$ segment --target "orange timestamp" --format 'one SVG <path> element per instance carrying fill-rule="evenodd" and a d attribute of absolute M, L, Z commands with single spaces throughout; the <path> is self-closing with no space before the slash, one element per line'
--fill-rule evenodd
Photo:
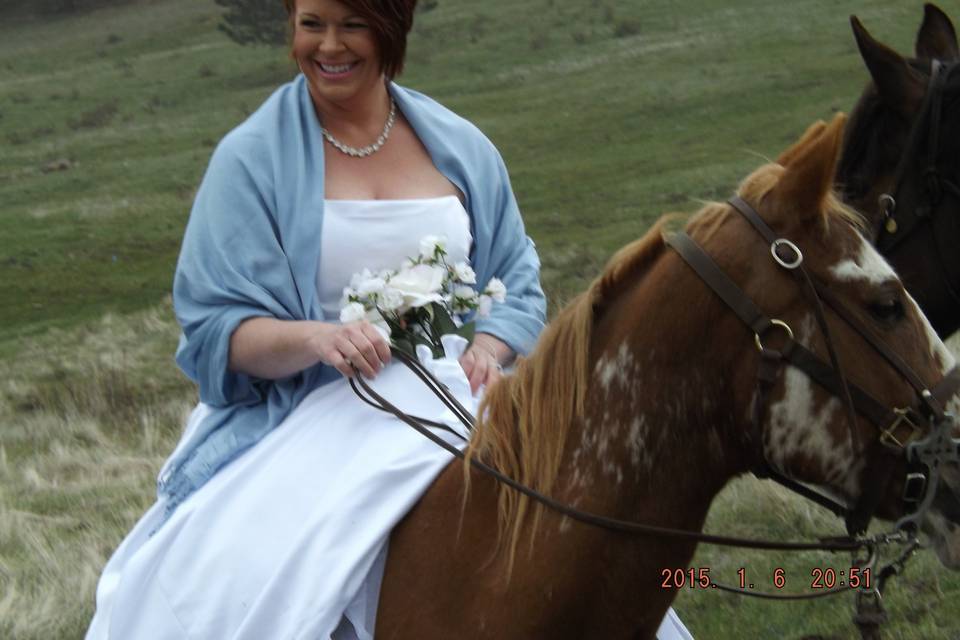
<path fill-rule="evenodd" d="M 870 589 L 872 585 L 872 574 L 870 568 L 850 567 L 839 569 L 832 567 L 815 567 L 811 570 L 809 579 L 805 579 L 805 587 L 815 590 L 847 587 L 853 589 Z M 660 568 L 660 588 L 665 589 L 702 589 L 717 588 L 709 567 L 696 567 L 692 568 Z M 739 567 L 736 572 L 739 589 L 748 590 L 768 584 L 779 590 L 786 588 L 788 581 L 787 571 L 781 567 L 774 568 L 772 572 L 764 576 L 764 580 L 755 582 L 748 578 L 747 568 Z"/>

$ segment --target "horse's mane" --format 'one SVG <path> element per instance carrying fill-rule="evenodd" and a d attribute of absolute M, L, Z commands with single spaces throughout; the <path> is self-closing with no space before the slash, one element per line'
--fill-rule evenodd
<path fill-rule="evenodd" d="M 570 430 L 583 416 L 591 369 L 589 360 L 594 323 L 607 306 L 647 271 L 664 250 L 663 230 L 673 216 L 664 216 L 642 237 L 619 250 L 589 287 L 562 309 L 540 336 L 534 351 L 526 358 L 519 358 L 514 372 L 490 387 L 478 410 L 478 422 L 466 454 L 468 462 L 464 466 L 466 486 L 469 491 L 470 459 L 477 458 L 524 485 L 550 497 L 555 486 Z M 499 543 L 508 549 L 508 574 L 512 568 L 523 524 L 530 509 L 529 499 L 512 490 L 501 488 L 498 501 Z M 776 184 L 784 169 L 779 164 L 768 164 L 758 169 L 741 184 L 738 194 L 757 203 Z M 729 204 L 707 203 L 689 221 L 686 228 L 707 240 L 730 214 Z M 828 233 L 830 220 L 838 219 L 863 227 L 862 218 L 830 193 L 823 203 L 823 230 Z M 540 505 L 532 511 L 532 526 L 529 533 L 532 546 L 542 513 Z"/>
<path fill-rule="evenodd" d="M 554 487 L 570 427 L 583 415 L 589 374 L 589 352 L 596 314 L 633 275 L 646 269 L 663 250 L 661 231 L 667 219 L 662 218 L 641 238 L 620 249 L 610 260 L 601 275 L 583 292 L 566 305 L 545 329 L 529 357 L 518 359 L 513 373 L 489 388 L 478 410 L 478 423 L 467 452 L 466 477 L 469 486 L 469 459 L 476 457 L 525 485 L 549 496 Z M 511 490 L 501 490 L 499 504 L 500 540 L 511 522 L 508 563 L 512 566 L 521 525 L 528 510 L 528 499 Z M 541 509 L 534 511 L 534 531 L 539 523 Z"/>

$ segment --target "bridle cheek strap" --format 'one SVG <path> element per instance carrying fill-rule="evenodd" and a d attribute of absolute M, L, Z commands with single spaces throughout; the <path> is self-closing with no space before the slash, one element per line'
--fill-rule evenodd
<path fill-rule="evenodd" d="M 798 278 L 808 286 L 810 293 L 817 302 L 818 322 L 826 330 L 826 325 L 819 302 L 820 295 L 917 391 L 918 397 L 913 406 L 902 409 L 889 409 L 856 385 L 848 382 L 840 370 L 829 332 L 824 332 L 832 360 L 829 365 L 794 339 L 789 326 L 764 314 L 746 295 L 685 232 L 664 235 L 664 239 L 699 276 L 755 334 L 760 357 L 757 374 L 757 393 L 754 400 L 751 437 L 756 444 L 757 458 L 753 467 L 755 475 L 772 479 L 844 518 L 850 535 L 857 535 L 865 530 L 888 490 L 897 461 L 903 457 L 905 447 L 917 436 L 929 415 L 937 424 L 946 418 L 943 405 L 960 387 L 960 371 L 954 370 L 936 387 L 936 393 L 926 390 L 921 380 L 904 361 L 857 321 L 825 287 L 817 285 L 804 271 Z M 819 385 L 845 401 L 851 433 L 855 433 L 855 412 L 878 426 L 881 435 L 870 446 L 869 460 L 862 476 L 863 491 L 852 509 L 793 480 L 771 466 L 763 453 L 762 428 L 769 392 L 786 362 L 803 371 Z M 739 197 L 729 202 L 769 241 L 776 261 L 789 270 L 798 268 L 803 258 L 794 244 L 777 238 L 752 207 Z M 779 327 L 787 332 L 778 350 L 765 346 L 763 340 L 771 329 Z M 796 260 L 778 254 L 778 248 L 786 245 L 797 253 Z M 856 437 L 852 441 L 856 453 L 860 453 Z"/>

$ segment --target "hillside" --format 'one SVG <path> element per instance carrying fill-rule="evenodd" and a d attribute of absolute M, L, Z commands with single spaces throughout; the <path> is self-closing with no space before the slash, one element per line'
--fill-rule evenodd
<path fill-rule="evenodd" d="M 0 367 L 5 382 L 0 388 L 0 636 L 25 640 L 81 637 L 98 571 L 122 535 L 151 500 L 154 474 L 176 437 L 194 394 L 171 364 L 177 336 L 168 299 L 173 267 L 193 194 L 215 143 L 295 71 L 284 50 L 236 47 L 217 31 L 218 9 L 211 0 L 132 0 L 69 17 L 0 16 Z M 702 200 L 725 198 L 750 169 L 776 154 L 814 120 L 851 107 L 867 78 L 849 30 L 848 15 L 855 12 L 876 36 L 902 51 L 910 51 L 922 4 L 900 0 L 803 0 L 792 2 L 687 0 L 439 0 L 435 8 L 418 14 L 401 83 L 425 92 L 475 122 L 496 143 L 507 163 L 528 229 L 541 253 L 552 309 L 583 288 L 617 247 L 640 235 L 661 212 L 696 210 Z M 792 605 L 737 600 L 722 594 L 685 591 L 677 607 L 698 638 L 852 637 L 849 599 Z M 960 634 L 959 578 L 947 573 L 926 553 L 890 588 L 891 638 L 952 638 Z M 776 489 L 743 480 L 724 492 L 707 525 L 714 532 L 794 537 L 840 532 L 837 523 Z M 813 567 L 844 561 L 803 555 L 791 559 L 704 548 L 694 562 L 732 583 L 738 566 L 766 576 L 780 563 L 802 584 Z M 960 6 L 954 1 L 940 4 L 957 19 Z"/>

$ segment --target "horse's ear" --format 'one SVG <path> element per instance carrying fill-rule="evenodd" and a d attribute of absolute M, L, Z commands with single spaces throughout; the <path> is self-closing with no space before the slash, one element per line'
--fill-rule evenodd
<path fill-rule="evenodd" d="M 821 120 L 809 126 L 799 140 L 781 154 L 777 159 L 777 163 L 784 166 L 789 165 L 794 159 L 806 146 L 819 137 L 827 126 L 825 122 Z"/>
<path fill-rule="evenodd" d="M 960 49 L 954 27 L 948 16 L 935 5 L 929 3 L 924 5 L 924 20 L 918 32 L 915 47 L 916 57 L 923 59 L 937 59 L 943 61 L 950 61 L 960 58 Z"/>
<path fill-rule="evenodd" d="M 925 84 L 922 78 L 913 70 L 902 56 L 874 39 L 867 31 L 856 16 L 851 16 L 851 25 L 862 57 L 872 77 L 881 97 L 888 106 L 909 118 L 920 107 L 925 91 Z"/>
<path fill-rule="evenodd" d="M 822 211 L 824 201 L 833 189 L 833 179 L 841 146 L 846 116 L 839 112 L 829 124 L 819 123 L 810 127 L 798 142 L 781 155 L 781 163 L 784 167 L 784 171 L 771 193 L 791 211 L 798 212 L 803 216 L 818 214 Z"/>

